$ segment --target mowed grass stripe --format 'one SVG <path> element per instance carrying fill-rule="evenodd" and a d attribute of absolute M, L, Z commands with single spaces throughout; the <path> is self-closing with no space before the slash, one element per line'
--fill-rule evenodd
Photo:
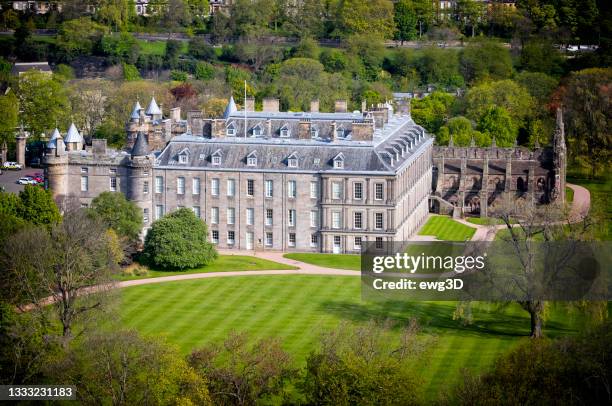
<path fill-rule="evenodd" d="M 434 235 L 438 240 L 461 241 L 470 240 L 477 229 L 458 222 L 446 216 L 436 215 L 432 215 L 421 229 L 418 235 Z"/>
<path fill-rule="evenodd" d="M 212 341 L 219 342 L 225 339 L 230 330 L 248 330 L 252 337 L 281 336 L 285 349 L 291 353 L 298 367 L 303 366 L 306 357 L 317 345 L 319 335 L 342 321 L 360 325 L 371 319 L 380 320 L 390 319 L 397 322 L 396 333 L 414 316 L 422 324 L 421 340 L 431 336 L 436 337 L 423 362 L 417 364 L 429 400 L 435 400 L 443 389 L 460 378 L 464 366 L 479 372 L 490 369 L 495 357 L 520 341 L 528 330 L 529 320 L 526 313 L 514 306 L 496 312 L 486 306 L 476 305 L 474 309 L 474 324 L 467 326 L 452 318 L 455 302 L 407 302 L 397 301 L 361 302 L 359 278 L 338 276 L 278 275 L 204 279 L 125 288 L 121 292 L 125 299 L 122 307 L 124 324 L 150 334 L 163 333 L 185 353 Z M 556 322 L 546 330 L 548 335 L 567 334 L 572 330 L 570 324 L 561 317 L 550 316 Z M 165 313 L 176 313 L 178 317 L 160 316 Z"/>

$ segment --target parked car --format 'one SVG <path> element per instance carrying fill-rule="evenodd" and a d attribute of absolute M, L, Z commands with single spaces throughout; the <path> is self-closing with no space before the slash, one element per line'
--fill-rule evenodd
<path fill-rule="evenodd" d="M 3 164 L 3 168 L 11 170 L 20 170 L 22 169 L 22 165 L 16 162 L 8 161 Z"/>
<path fill-rule="evenodd" d="M 37 183 L 37 181 L 31 178 L 27 177 L 23 177 L 18 180 L 17 181 L 16 183 L 23 185 L 28 185 L 28 184 L 32 185 L 36 185 Z"/>

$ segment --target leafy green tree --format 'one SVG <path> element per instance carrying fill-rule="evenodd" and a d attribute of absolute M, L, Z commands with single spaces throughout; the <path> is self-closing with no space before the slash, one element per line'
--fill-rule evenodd
<path fill-rule="evenodd" d="M 559 75 L 563 73 L 564 59 L 557 49 L 553 45 L 551 42 L 544 39 L 536 38 L 535 39 L 531 39 L 524 44 L 521 50 L 520 65 L 522 69 L 533 72 L 542 72 L 551 75 Z"/>
<path fill-rule="evenodd" d="M 140 47 L 133 35 L 127 32 L 123 32 L 119 34 L 104 35 L 101 40 L 101 48 L 104 53 L 108 55 L 113 63 L 125 62 L 133 65 L 138 59 L 140 52 Z"/>
<path fill-rule="evenodd" d="M 609 403 L 609 380 L 612 375 L 610 364 L 605 362 L 612 357 L 612 323 L 607 323 L 578 335 L 557 340 L 540 339 L 536 340 L 524 340 L 514 349 L 497 360 L 491 371 L 479 377 L 466 376 L 464 381 L 449 395 L 457 405 L 509 404 L 604 404 Z"/>
<path fill-rule="evenodd" d="M 450 118 L 452 109 L 455 99 L 452 95 L 437 91 L 422 99 L 413 99 L 411 106 L 411 113 L 412 117 L 416 123 L 422 126 L 428 131 L 432 133 L 437 133 L 441 126 Z"/>
<path fill-rule="evenodd" d="M 342 50 L 330 48 L 326 48 L 320 53 L 319 60 L 323 65 L 326 71 L 331 73 L 340 72 L 344 71 L 348 65 L 348 60 L 345 54 Z"/>
<path fill-rule="evenodd" d="M 347 46 L 348 54 L 353 56 L 359 59 L 363 65 L 365 77 L 361 79 L 372 80 L 376 80 L 380 75 L 385 53 L 384 43 L 380 37 L 376 37 L 372 35 L 352 35 L 347 41 Z"/>
<path fill-rule="evenodd" d="M 124 63 L 121 64 L 122 69 L 123 79 L 127 82 L 133 81 L 137 81 L 141 80 L 140 72 L 138 70 L 135 66 L 124 62 Z"/>
<path fill-rule="evenodd" d="M 211 405 L 206 379 L 198 375 L 187 363 L 175 347 L 158 338 L 144 337 L 133 331 L 119 331 L 95 332 L 84 337 L 82 341 L 74 344 L 64 357 L 57 359 L 49 365 L 50 375 L 54 381 L 71 382 L 80 387 L 76 398 L 83 404 L 114 404 L 121 398 L 121 403 L 162 405 L 167 404 L 190 405 Z"/>
<path fill-rule="evenodd" d="M 230 23 L 231 22 L 230 17 L 223 13 L 214 13 L 212 17 L 209 20 L 209 31 L 211 39 L 214 44 L 222 44 L 228 42 L 233 35 L 232 30 Z"/>
<path fill-rule="evenodd" d="M 119 127 L 110 122 L 106 121 L 97 126 L 94 133 L 94 138 L 106 139 L 109 146 L 115 148 L 122 149 L 125 145 L 125 129 L 119 125 Z"/>
<path fill-rule="evenodd" d="M 0 96 L 0 115 L 2 118 L 0 121 L 0 147 L 5 141 L 9 146 L 13 142 L 16 130 L 18 126 L 19 108 L 19 102 L 13 91 L 9 91 L 5 94 Z"/>
<path fill-rule="evenodd" d="M 466 112 L 467 117 L 477 122 L 486 113 L 494 106 L 500 107 L 506 110 L 514 122 L 516 127 L 523 127 L 529 118 L 533 117 L 535 102 L 527 90 L 512 80 L 504 80 L 500 81 L 483 83 L 470 89 L 465 96 Z"/>
<path fill-rule="evenodd" d="M 196 67 L 194 75 L 196 79 L 206 81 L 213 79 L 215 76 L 215 69 L 213 65 L 207 62 L 197 62 Z"/>
<path fill-rule="evenodd" d="M 443 50 L 437 47 L 427 47 L 422 53 L 417 62 L 417 68 L 423 78 L 423 82 L 430 84 L 436 84 L 448 87 L 463 87 L 464 81 L 459 71 L 459 62 L 458 53 L 453 50 Z"/>
<path fill-rule="evenodd" d="M 75 77 L 74 69 L 69 65 L 64 64 L 60 64 L 56 66 L 55 71 L 54 73 L 56 78 L 62 78 L 66 81 L 73 80 Z"/>
<path fill-rule="evenodd" d="M 304 378 L 300 385 L 308 404 L 389 404 L 416 405 L 422 403 L 422 387 L 413 367 L 420 354 L 416 336 L 416 324 L 412 322 L 409 327 L 402 329 L 400 338 L 392 334 L 389 328 L 377 327 L 373 321 L 364 326 L 354 327 L 345 323 L 322 337 L 319 349 L 308 356 Z"/>
<path fill-rule="evenodd" d="M 58 50 L 69 60 L 79 55 L 91 55 L 94 48 L 104 34 L 109 31 L 106 27 L 95 22 L 88 17 L 83 17 L 77 19 L 65 21 L 60 27 L 58 31 L 56 43 Z"/>
<path fill-rule="evenodd" d="M 474 130 L 472 122 L 465 117 L 461 116 L 451 118 L 443 127 L 441 127 L 436 137 L 436 142 L 440 145 L 448 145 L 452 136 L 453 145 L 466 147 L 471 145 L 472 141 L 473 141 L 475 145 L 482 147 L 490 146 L 491 142 L 491 136 Z"/>
<path fill-rule="evenodd" d="M 516 124 L 504 108 L 496 106 L 491 106 L 481 117 L 478 123 L 478 129 L 482 132 L 489 135 L 491 138 L 495 138 L 498 146 L 503 147 L 509 147 L 513 146 L 518 134 L 518 129 Z"/>
<path fill-rule="evenodd" d="M 315 59 L 319 58 L 320 51 L 318 43 L 314 39 L 307 37 L 302 37 L 298 44 L 295 48 L 293 53 L 293 57 L 297 57 Z"/>
<path fill-rule="evenodd" d="M 416 38 L 416 31 L 417 17 L 411 0 L 400 0 L 394 3 L 394 18 L 396 29 L 394 39 L 399 40 L 402 44 L 406 41 Z"/>
<path fill-rule="evenodd" d="M 417 22 L 419 33 L 419 37 L 422 37 L 423 33 L 432 25 L 434 18 L 435 14 L 433 5 L 434 3 L 428 0 L 412 0 L 412 2 L 417 20 Z"/>
<path fill-rule="evenodd" d="M 512 75 L 512 62 L 509 50 L 503 47 L 503 45 L 492 40 L 474 40 L 469 43 L 466 48 L 462 51 L 460 59 L 461 71 L 467 83 L 471 83 L 483 80 L 496 80 L 508 78 Z"/>
<path fill-rule="evenodd" d="M 296 12 L 293 16 L 293 25 L 296 29 L 298 35 L 309 37 L 320 38 L 324 37 L 326 33 L 326 26 L 330 21 L 327 4 L 325 0 L 304 0 L 297 3 L 296 8 L 297 8 Z"/>
<path fill-rule="evenodd" d="M 486 5 L 480 1 L 472 0 L 457 0 L 455 8 L 456 8 L 457 18 L 461 24 L 465 27 L 469 26 L 471 29 L 471 36 L 474 38 L 476 27 L 484 18 L 486 10 Z"/>
<path fill-rule="evenodd" d="M 181 42 L 174 40 L 166 40 L 166 46 L 164 55 L 163 59 L 164 65 L 168 68 L 175 68 L 178 64 L 178 59 L 181 52 Z"/>
<path fill-rule="evenodd" d="M 214 60 L 216 56 L 214 48 L 206 42 L 206 40 L 202 37 L 195 37 L 190 39 L 188 47 L 188 54 L 193 57 L 197 59 L 208 61 Z"/>
<path fill-rule="evenodd" d="M 62 85 L 47 74 L 36 71 L 25 72 L 20 78 L 18 92 L 20 104 L 20 119 L 36 140 L 41 133 L 49 131 L 56 127 L 65 127 L 68 120 L 68 115 L 70 108 L 66 90 Z"/>
<path fill-rule="evenodd" d="M 170 74 L 170 79 L 174 81 L 186 82 L 188 78 L 188 77 L 187 73 L 179 70 L 172 70 Z"/>
<path fill-rule="evenodd" d="M 194 268 L 205 265 L 217 258 L 215 246 L 207 241 L 208 232 L 206 224 L 201 220 L 189 209 L 183 208 L 169 214 L 154 222 L 145 239 L 145 256 L 156 266 L 166 269 L 181 269 Z"/>
<path fill-rule="evenodd" d="M 536 106 L 542 106 L 549 103 L 552 94 L 558 84 L 558 80 L 555 78 L 544 73 L 538 72 L 522 72 L 515 76 L 515 81 L 527 90 L 536 101 Z"/>
<path fill-rule="evenodd" d="M 61 218 L 58 207 L 53 200 L 52 195 L 50 190 L 46 190 L 38 186 L 32 185 L 26 185 L 24 189 L 20 191 L 19 196 L 21 203 L 18 207 L 17 215 L 24 220 L 36 225 L 53 225 L 60 222 Z"/>
<path fill-rule="evenodd" d="M 134 13 L 134 4 L 128 0 L 101 0 L 97 12 L 98 19 L 105 25 L 114 28 L 114 31 L 119 31 L 125 29 L 129 22 L 130 17 L 133 17 Z"/>
<path fill-rule="evenodd" d="M 142 211 L 132 202 L 126 199 L 123 193 L 113 192 L 104 192 L 94 198 L 91 204 L 90 211 L 93 215 L 99 218 L 110 228 L 116 231 L 119 236 L 127 238 L 131 240 L 137 239 L 143 223 L 142 216 Z"/>
<path fill-rule="evenodd" d="M 337 3 L 338 9 L 338 34 L 343 37 L 347 37 L 353 35 L 370 35 L 374 37 L 387 38 L 392 38 L 395 30 L 393 16 L 393 3 L 388 0 L 374 0 L 370 1 L 350 0 L 344 0 Z"/>
<path fill-rule="evenodd" d="M 264 400 L 283 395 L 284 384 L 296 375 L 296 371 L 292 366 L 292 361 L 290 355 L 284 351 L 278 339 L 262 339 L 253 343 L 249 342 L 248 334 L 230 333 L 221 345 L 209 345 L 204 348 L 193 351 L 188 359 L 189 364 L 203 377 L 208 380 L 211 396 L 214 404 L 225 405 L 233 404 L 246 405 L 254 405 Z"/>
<path fill-rule="evenodd" d="M 160 23 L 170 32 L 177 31 L 182 27 L 188 26 L 192 21 L 192 17 L 190 9 L 185 0 L 168 0 L 166 8 L 168 8 L 163 12 Z"/>
<path fill-rule="evenodd" d="M 578 166 L 590 169 L 592 177 L 598 172 L 610 169 L 611 156 L 612 134 L 609 129 L 612 118 L 612 108 L 610 94 L 610 83 L 612 83 L 612 68 L 591 68 L 572 73 L 562 94 L 562 100 L 567 126 L 567 133 L 572 158 Z"/>

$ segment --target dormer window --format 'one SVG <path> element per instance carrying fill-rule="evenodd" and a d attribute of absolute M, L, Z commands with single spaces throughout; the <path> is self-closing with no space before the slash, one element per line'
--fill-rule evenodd
<path fill-rule="evenodd" d="M 262 136 L 263 134 L 263 130 L 261 126 L 259 124 L 254 127 L 253 127 L 252 131 L 252 135 L 256 137 L 257 136 Z"/>
<path fill-rule="evenodd" d="M 290 133 L 288 128 L 287 125 L 284 125 L 280 130 L 280 137 L 284 137 L 285 138 L 290 136 Z"/>
<path fill-rule="evenodd" d="M 288 167 L 293 168 L 297 168 L 298 166 L 298 160 L 297 155 L 294 151 L 288 158 L 287 161 Z"/>
<path fill-rule="evenodd" d="M 236 129 L 234 123 L 230 123 L 226 129 L 226 135 L 229 136 L 235 136 L 236 132 Z"/>
<path fill-rule="evenodd" d="M 211 161 L 213 165 L 220 165 L 222 157 L 221 152 L 219 149 L 212 154 Z"/>
<path fill-rule="evenodd" d="M 188 158 L 186 154 L 182 154 L 180 155 L 179 156 L 179 163 L 182 164 L 187 164 Z"/>
<path fill-rule="evenodd" d="M 345 138 L 345 130 L 341 128 L 340 128 L 336 130 L 336 137 L 339 138 Z"/>
<path fill-rule="evenodd" d="M 342 153 L 339 153 L 333 160 L 333 165 L 334 169 L 343 169 L 344 167 L 344 157 Z"/>
<path fill-rule="evenodd" d="M 257 157 L 255 151 L 252 151 L 247 157 L 247 165 L 250 166 L 256 166 L 257 164 Z"/>
<path fill-rule="evenodd" d="M 310 131 L 311 138 L 317 138 L 318 136 L 318 129 L 314 127 L 312 127 Z"/>

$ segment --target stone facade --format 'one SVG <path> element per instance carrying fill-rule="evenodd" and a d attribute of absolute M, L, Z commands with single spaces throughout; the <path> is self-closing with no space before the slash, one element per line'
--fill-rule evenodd
<path fill-rule="evenodd" d="M 427 200 L 431 189 L 433 139 L 407 115 L 394 114 L 390 105 L 380 105 L 370 111 L 346 113 L 342 103 L 338 103 L 339 113 L 300 113 L 278 112 L 277 101 L 268 100 L 264 112 L 239 112 L 231 99 L 223 119 L 202 120 L 202 137 L 192 134 L 174 135 L 159 149 L 155 133 L 137 131 L 128 125 L 136 137 L 128 131 L 131 151 L 107 150 L 104 140 L 95 140 L 83 150 L 68 150 L 60 133 L 48 145 L 45 161 L 48 184 L 58 200 L 75 196 L 85 206 L 101 192 L 110 190 L 123 193 L 143 210 L 146 230 L 157 217 L 181 207 L 189 207 L 209 224 L 210 236 L 221 248 L 323 252 L 357 252 L 365 241 L 380 242 L 405 239 L 411 236 L 423 222 L 428 212 Z M 134 108 L 140 124 L 164 123 L 154 108 L 145 110 Z"/>
<path fill-rule="evenodd" d="M 433 156 L 434 171 L 433 175 L 431 211 L 452 211 L 457 215 L 478 215 L 485 217 L 496 200 L 504 194 L 510 194 L 518 198 L 529 199 L 536 203 L 543 204 L 555 201 L 565 201 L 566 152 L 563 121 L 561 111 L 557 111 L 557 126 L 551 147 L 541 148 L 538 144 L 533 151 L 524 147 L 502 148 L 496 147 L 495 142 L 489 148 L 471 147 L 455 147 L 451 145 L 447 147 L 434 147 Z"/>

